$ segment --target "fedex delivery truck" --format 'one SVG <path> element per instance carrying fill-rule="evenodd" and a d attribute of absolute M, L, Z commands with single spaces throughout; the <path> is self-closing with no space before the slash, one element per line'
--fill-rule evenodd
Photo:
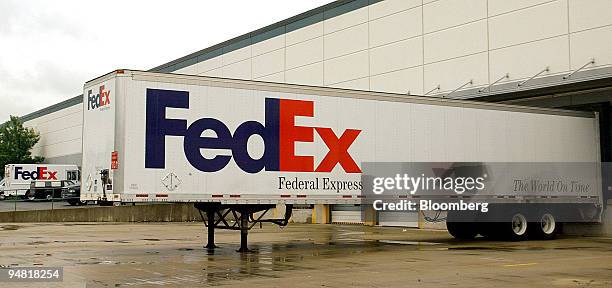
<path fill-rule="evenodd" d="M 242 230 L 245 242 L 249 223 L 265 221 L 286 225 L 293 204 L 360 204 L 362 199 L 362 162 L 595 162 L 599 162 L 598 123 L 593 113 L 523 107 L 415 96 L 183 75 L 124 70 L 118 70 L 88 82 L 84 86 L 84 105 L 82 181 L 81 199 L 114 202 L 194 202 L 212 232 L 216 228 Z M 289 205 L 285 217 L 278 219 L 260 219 L 253 216 L 278 204 Z M 601 208 L 601 190 L 597 188 L 590 203 Z M 235 211 L 237 223 L 222 220 L 228 214 L 221 211 Z"/>
<path fill-rule="evenodd" d="M 64 180 L 75 181 L 79 181 L 79 170 L 77 165 L 44 164 L 9 164 L 5 165 L 5 173 L 4 184 L 2 188 L 5 196 L 25 196 L 27 191 L 29 190 L 33 181 L 60 181 Z"/>

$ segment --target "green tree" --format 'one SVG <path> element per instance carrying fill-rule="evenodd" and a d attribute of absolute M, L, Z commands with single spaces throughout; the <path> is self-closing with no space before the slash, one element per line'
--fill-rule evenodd
<path fill-rule="evenodd" d="M 34 156 L 31 155 L 31 149 L 40 139 L 39 134 L 32 128 L 24 127 L 22 121 L 16 116 L 10 116 L 10 120 L 1 125 L 0 126 L 0 176 L 4 178 L 4 168 L 6 164 L 14 164 L 18 163 L 25 164 L 29 164 L 40 163 L 44 161 L 44 157 Z"/>

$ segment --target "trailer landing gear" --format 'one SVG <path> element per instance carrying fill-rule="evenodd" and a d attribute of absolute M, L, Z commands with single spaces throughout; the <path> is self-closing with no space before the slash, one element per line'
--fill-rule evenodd
<path fill-rule="evenodd" d="M 214 234 L 215 229 L 238 230 L 241 232 L 240 248 L 236 252 L 251 252 L 248 248 L 248 231 L 257 223 L 269 222 L 281 226 L 286 226 L 292 213 L 292 205 L 287 203 L 284 218 L 278 219 L 262 219 L 269 210 L 276 207 L 276 205 L 270 204 L 224 204 L 212 202 L 195 203 L 195 208 L 198 210 L 207 229 L 208 239 L 208 244 L 203 247 L 209 250 L 213 250 L 218 247 L 215 245 Z M 257 218 L 254 218 L 253 213 L 262 212 Z"/>

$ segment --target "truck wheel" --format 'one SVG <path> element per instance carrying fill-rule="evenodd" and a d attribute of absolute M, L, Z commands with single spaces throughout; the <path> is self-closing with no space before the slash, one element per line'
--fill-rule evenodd
<path fill-rule="evenodd" d="M 553 214 L 549 212 L 544 212 L 540 217 L 538 222 L 530 223 L 529 228 L 530 228 L 529 235 L 535 239 L 549 240 L 554 239 L 560 230 L 561 223 L 557 222 Z"/>
<path fill-rule="evenodd" d="M 465 240 L 471 240 L 475 238 L 478 233 L 475 223 L 467 222 L 448 222 L 447 220 L 446 224 L 448 232 L 455 238 Z"/>
<path fill-rule="evenodd" d="M 528 224 L 527 217 L 521 212 L 513 213 L 510 219 L 510 223 L 505 223 L 504 227 L 502 228 L 510 240 L 515 241 L 519 241 L 527 239 L 529 225 Z"/>
<path fill-rule="evenodd" d="M 36 193 L 34 192 L 28 191 L 23 197 L 26 199 L 30 201 L 34 201 L 36 198 Z"/>
<path fill-rule="evenodd" d="M 112 202 L 110 201 L 103 200 L 99 200 L 98 203 L 101 206 L 112 206 Z"/>

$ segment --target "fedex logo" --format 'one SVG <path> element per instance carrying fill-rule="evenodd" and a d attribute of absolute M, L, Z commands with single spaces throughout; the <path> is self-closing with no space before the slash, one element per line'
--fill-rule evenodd
<path fill-rule="evenodd" d="M 92 89 L 88 90 L 87 96 L 88 110 L 95 109 L 97 108 L 106 106 L 110 104 L 110 95 L 111 91 L 109 90 L 105 90 L 105 85 L 101 85 L 97 94 L 93 94 L 93 90 Z"/>
<path fill-rule="evenodd" d="M 20 179 L 25 180 L 57 180 L 57 171 L 48 171 L 48 167 L 37 167 L 37 169 L 33 171 L 23 171 L 23 167 L 17 166 L 15 167 L 14 180 Z"/>
<path fill-rule="evenodd" d="M 189 92 L 169 90 L 147 89 L 146 100 L 145 168 L 165 168 L 165 141 L 167 136 L 183 137 L 183 146 L 186 157 L 193 167 L 204 172 L 214 172 L 223 169 L 233 157 L 236 164 L 245 172 L 256 173 L 262 170 L 269 171 L 304 172 L 331 172 L 336 165 L 340 165 L 346 173 L 361 173 L 360 169 L 348 151 L 352 144 L 362 130 L 347 129 L 338 136 L 331 128 L 299 126 L 295 124 L 295 117 L 314 117 L 314 101 L 265 98 L 265 122 L 247 121 L 239 125 L 233 133 L 222 121 L 212 118 L 201 118 L 188 125 L 186 119 L 167 119 L 166 108 L 189 109 Z M 322 138 L 328 149 L 327 155 L 323 159 L 316 168 L 314 156 L 295 155 L 295 142 L 314 142 L 314 132 Z M 258 135 L 264 140 L 264 153 L 260 159 L 253 159 L 247 150 L 248 139 L 254 135 Z M 209 159 L 202 156 L 200 149 L 223 150 L 231 150 L 231 155 L 217 155 Z M 212 131 L 217 135 L 213 137 L 201 136 L 207 129 Z"/>

